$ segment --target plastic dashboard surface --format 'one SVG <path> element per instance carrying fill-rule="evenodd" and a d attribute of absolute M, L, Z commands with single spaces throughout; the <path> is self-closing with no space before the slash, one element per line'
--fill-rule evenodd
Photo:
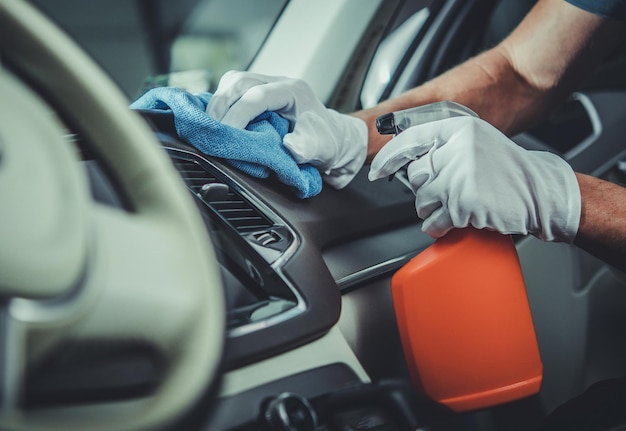
<path fill-rule="evenodd" d="M 248 286 L 248 290 L 271 290 L 258 295 L 264 300 L 283 299 L 275 304 L 276 313 L 268 312 L 268 318 L 230 326 L 225 362 L 227 368 L 235 368 L 286 351 L 322 335 L 339 320 L 341 299 L 337 281 L 352 273 L 386 262 L 392 262 L 392 267 L 384 267 L 383 272 L 396 268 L 405 256 L 415 254 L 422 245 L 411 245 L 412 241 L 395 241 L 410 232 L 419 231 L 412 193 L 398 181 L 368 182 L 366 167 L 349 186 L 339 192 L 326 185 L 318 196 L 305 200 L 298 199 L 287 187 L 273 179 L 255 179 L 233 168 L 225 161 L 206 156 L 177 139 L 168 114 L 141 111 L 158 132 L 159 138 L 177 167 L 190 162 L 210 170 L 215 184 L 224 184 L 230 196 L 218 196 L 224 191 L 210 192 L 207 200 L 220 201 L 205 203 L 198 185 L 188 186 L 197 199 L 202 212 L 209 215 L 208 225 L 224 267 L 226 289 L 243 291 L 242 284 Z M 241 199 L 252 204 L 270 223 L 259 230 L 253 227 L 234 236 L 215 209 L 224 200 Z M 236 298 L 230 296 L 229 311 L 242 314 Z M 257 308 L 253 301 L 247 305 L 244 298 L 243 310 Z M 266 240 L 273 244 L 268 247 L 262 246 Z M 382 275 L 380 271 L 370 275 L 374 277 Z M 366 278 L 359 283 L 368 283 Z M 218 189 L 222 186 L 209 186 Z"/>

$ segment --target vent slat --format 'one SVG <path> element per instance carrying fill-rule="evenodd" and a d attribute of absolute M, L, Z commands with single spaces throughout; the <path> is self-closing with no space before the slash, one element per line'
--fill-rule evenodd
<path fill-rule="evenodd" d="M 255 230 L 272 228 L 274 224 L 241 195 L 231 189 L 227 195 L 218 199 L 202 198 L 203 201 L 219 214 L 236 230 L 240 233 L 248 233 Z M 219 179 L 198 163 L 191 161 L 175 160 L 174 164 L 190 190 L 194 193 L 199 193 L 204 184 L 221 183 Z"/>

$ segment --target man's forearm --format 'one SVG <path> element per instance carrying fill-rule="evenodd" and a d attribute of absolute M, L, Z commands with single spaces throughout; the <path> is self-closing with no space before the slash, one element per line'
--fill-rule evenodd
<path fill-rule="evenodd" d="M 582 204 L 580 225 L 574 244 L 621 270 L 626 272 L 626 216 L 626 188 L 583 174 L 576 174 L 580 187 Z"/>
<path fill-rule="evenodd" d="M 518 132 L 528 125 L 526 119 L 537 115 L 545 111 L 543 94 L 526 83 L 511 66 L 507 57 L 501 53 L 500 48 L 494 48 L 456 67 L 427 83 L 408 91 L 396 98 L 385 101 L 372 108 L 357 112 L 353 114 L 366 121 L 370 130 L 370 144 L 368 150 L 368 159 L 373 158 L 380 148 L 388 141 L 389 137 L 377 135 L 374 123 L 375 118 L 386 113 L 443 100 L 451 100 L 462 104 L 470 108 L 482 118 L 508 134 Z"/>

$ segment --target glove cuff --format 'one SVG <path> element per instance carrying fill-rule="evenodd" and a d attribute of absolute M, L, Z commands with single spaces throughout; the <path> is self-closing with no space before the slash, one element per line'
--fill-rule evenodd
<path fill-rule="evenodd" d="M 547 164 L 550 178 L 543 178 L 542 182 L 553 187 L 543 187 L 546 194 L 540 202 L 550 202 L 550 208 L 545 211 L 540 211 L 541 231 L 534 235 L 541 239 L 548 241 L 572 243 L 578 231 L 581 214 L 581 191 L 575 173 L 570 165 L 560 157 L 548 152 L 539 153 Z"/>
<path fill-rule="evenodd" d="M 339 153 L 332 166 L 323 172 L 323 177 L 324 181 L 336 189 L 340 189 L 348 185 L 364 165 L 367 154 L 368 136 L 368 128 L 366 123 L 362 120 L 353 116 L 339 113 L 331 109 L 327 110 L 338 126 L 337 130 L 343 130 L 343 140 L 339 147 Z"/>

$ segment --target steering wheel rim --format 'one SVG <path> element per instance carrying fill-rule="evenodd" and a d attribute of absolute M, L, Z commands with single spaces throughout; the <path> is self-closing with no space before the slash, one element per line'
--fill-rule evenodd
<path fill-rule="evenodd" d="M 132 206 L 134 213 L 113 210 L 87 201 L 84 237 L 89 243 L 79 249 L 85 253 L 78 272 L 60 287 L 47 291 L 27 292 L 18 300 L 14 291 L 0 288 L 0 295 L 11 302 L 7 339 L 18 340 L 27 355 L 43 356 L 53 343 L 69 338 L 78 339 L 93 337 L 116 338 L 130 334 L 152 344 L 167 358 L 169 366 L 166 377 L 151 397 L 93 407 L 76 416 L 78 407 L 57 410 L 53 416 L 19 408 L 18 395 L 4 393 L 0 428 L 25 430 L 44 429 L 155 429 L 177 417 L 204 392 L 215 376 L 221 359 L 224 336 L 225 308 L 219 268 L 204 225 L 189 193 L 153 134 L 137 114 L 128 109 L 127 100 L 105 74 L 61 31 L 33 7 L 19 0 L 0 1 L 0 55 L 16 68 L 39 93 L 44 95 L 72 126 L 76 126 L 92 147 Z M 2 391 L 15 391 L 23 384 L 24 368 L 11 378 L 18 386 L 3 384 Z M 117 307 L 125 308 L 119 321 L 111 322 L 110 314 Z M 66 307 L 48 307 L 61 296 Z M 5 360 L 3 375 L 16 372 L 15 367 L 8 371 Z M 167 322 L 154 314 L 168 312 Z M 25 347 L 27 338 L 33 346 Z M 37 337 L 28 336 L 37 330 Z"/>

